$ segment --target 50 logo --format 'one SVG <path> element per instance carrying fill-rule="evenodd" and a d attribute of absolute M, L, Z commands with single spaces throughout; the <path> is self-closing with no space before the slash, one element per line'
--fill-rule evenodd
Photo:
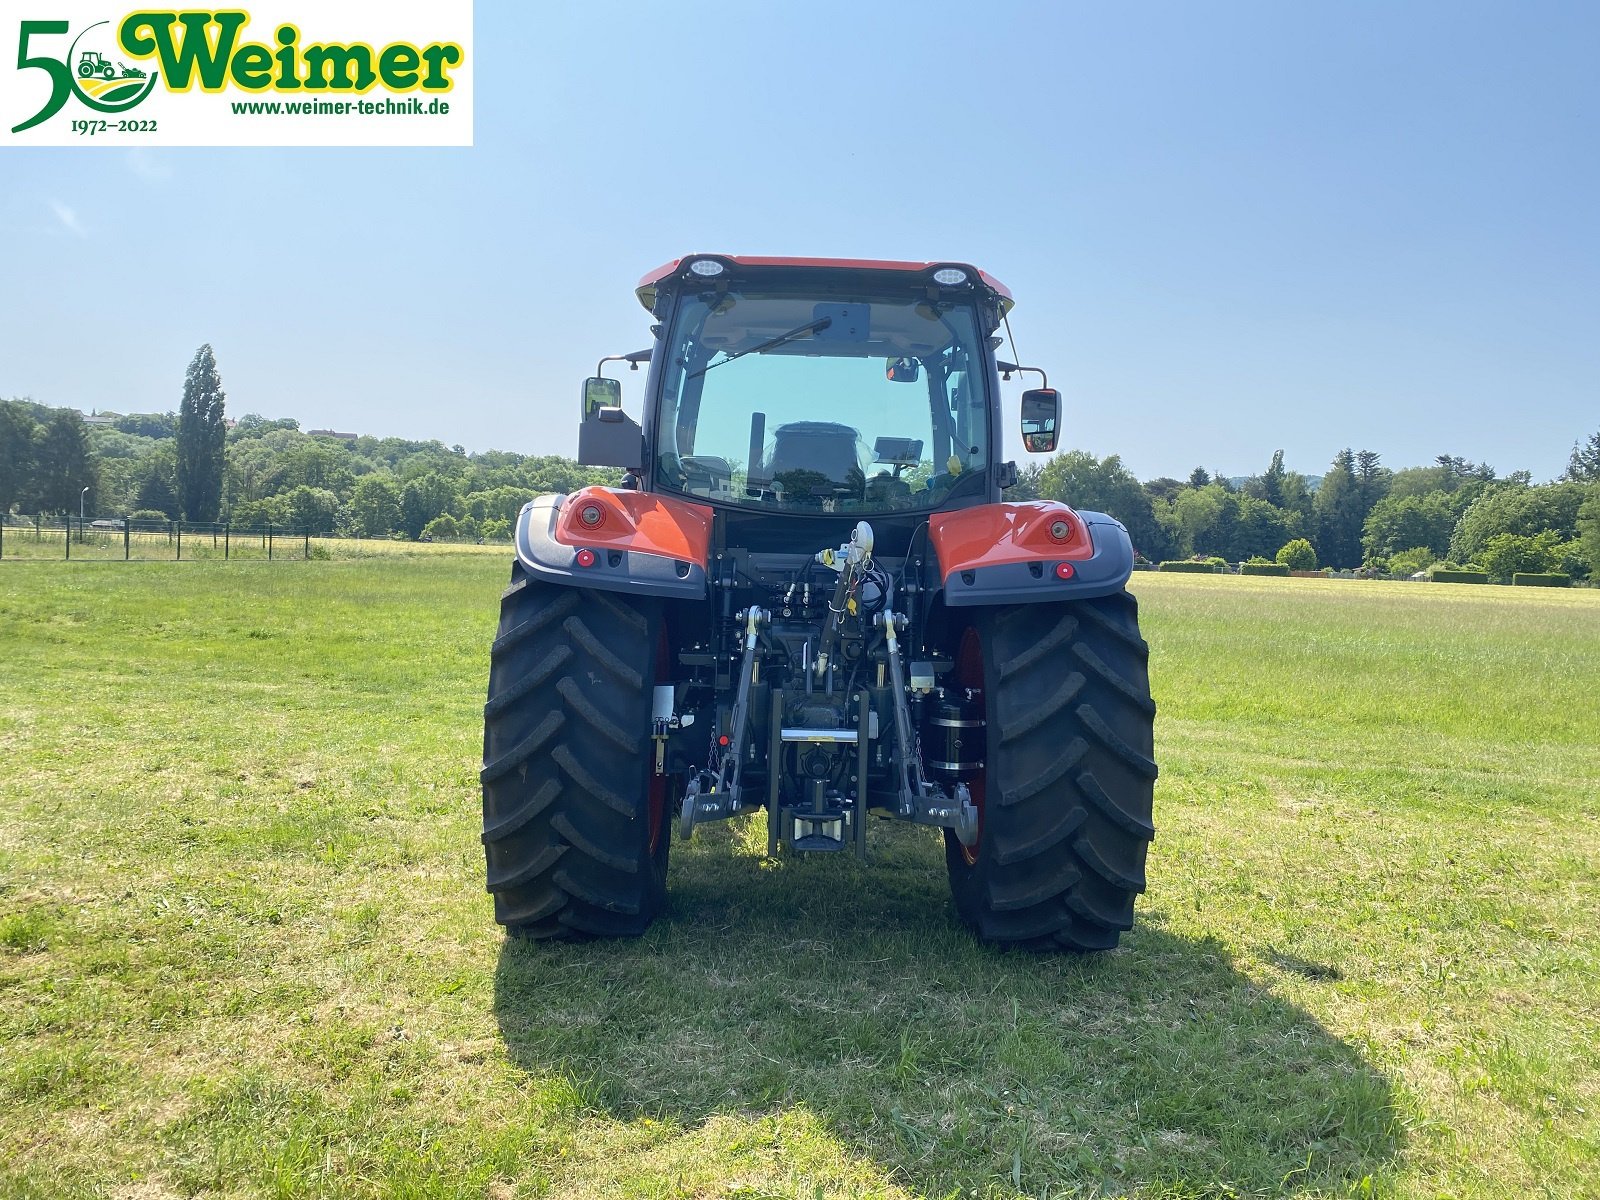
<path fill-rule="evenodd" d="M 10 130 L 19 134 L 57 115 L 72 96 L 97 113 L 112 114 L 125 113 L 146 99 L 158 81 L 159 73 L 128 66 L 114 57 L 121 52 L 109 21 L 102 21 L 83 30 L 67 46 L 63 59 L 40 53 L 30 54 L 30 43 L 36 38 L 66 37 L 71 32 L 67 21 L 21 21 L 17 68 L 45 70 L 52 82 L 52 90 L 44 106 L 30 118 Z"/>

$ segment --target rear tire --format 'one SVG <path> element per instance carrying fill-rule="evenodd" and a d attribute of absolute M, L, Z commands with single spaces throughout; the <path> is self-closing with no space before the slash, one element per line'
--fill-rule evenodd
<path fill-rule="evenodd" d="M 514 566 L 491 656 L 481 778 L 487 890 L 494 896 L 495 919 L 513 935 L 537 939 L 641 935 L 664 906 L 669 837 L 666 779 L 654 777 L 650 726 L 652 690 L 657 677 L 666 675 L 666 645 L 659 601 L 544 583 L 529 577 L 520 564 Z"/>
<path fill-rule="evenodd" d="M 1024 605 L 981 611 L 965 636 L 956 663 L 956 684 L 983 687 L 987 718 L 985 771 L 970 787 L 981 810 L 980 841 L 967 849 L 947 830 L 947 861 L 953 897 L 960 917 L 986 942 L 1086 951 L 1112 949 L 1133 922 L 1134 895 L 1144 890 L 1146 849 L 1152 838 L 1154 704 L 1149 694 L 1147 645 L 1139 635 L 1135 598 L 1125 593 L 1056 605 Z"/>

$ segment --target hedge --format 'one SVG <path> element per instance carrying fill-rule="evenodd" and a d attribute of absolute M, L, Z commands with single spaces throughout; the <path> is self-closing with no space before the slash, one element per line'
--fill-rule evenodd
<path fill-rule="evenodd" d="M 1187 560 L 1177 560 L 1160 562 L 1159 570 L 1165 572 L 1214 573 L 1222 573 L 1223 569 L 1208 562 L 1199 562 Z"/>
<path fill-rule="evenodd" d="M 1571 583 L 1571 579 L 1569 575 L 1561 573 L 1513 573 L 1512 582 L 1514 586 L 1569 587 Z"/>
<path fill-rule="evenodd" d="M 1250 562 L 1240 565 L 1240 575 L 1249 575 L 1287 577 L 1291 574 L 1288 564 L 1270 563 L 1254 564 Z"/>
<path fill-rule="evenodd" d="M 1483 584 L 1489 581 L 1488 573 L 1475 571 L 1435 569 L 1432 573 L 1431 577 L 1434 582 Z"/>

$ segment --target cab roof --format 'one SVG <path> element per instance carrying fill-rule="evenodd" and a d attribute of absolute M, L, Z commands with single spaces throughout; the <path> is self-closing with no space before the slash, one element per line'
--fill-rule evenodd
<path fill-rule="evenodd" d="M 698 259 L 714 259 L 735 268 L 825 270 L 876 272 L 927 276 L 940 268 L 957 267 L 975 276 L 997 297 L 1002 313 L 1009 312 L 1015 302 L 1009 289 L 986 272 L 965 263 L 946 261 L 912 262 L 908 261 L 708 254 L 691 254 L 665 263 L 645 275 L 636 287 L 636 294 L 641 304 L 649 311 L 654 311 L 659 282 L 682 272 L 688 264 Z"/>

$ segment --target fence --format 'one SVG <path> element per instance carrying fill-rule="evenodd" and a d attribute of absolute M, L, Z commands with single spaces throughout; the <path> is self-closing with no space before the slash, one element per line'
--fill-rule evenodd
<path fill-rule="evenodd" d="M 273 525 L 241 527 L 225 523 L 199 523 L 171 521 L 84 520 L 69 518 L 0 519 L 0 559 L 81 559 L 105 561 L 181 561 L 199 559 L 280 559 L 303 560 L 313 557 L 311 532 L 304 528 Z"/>

